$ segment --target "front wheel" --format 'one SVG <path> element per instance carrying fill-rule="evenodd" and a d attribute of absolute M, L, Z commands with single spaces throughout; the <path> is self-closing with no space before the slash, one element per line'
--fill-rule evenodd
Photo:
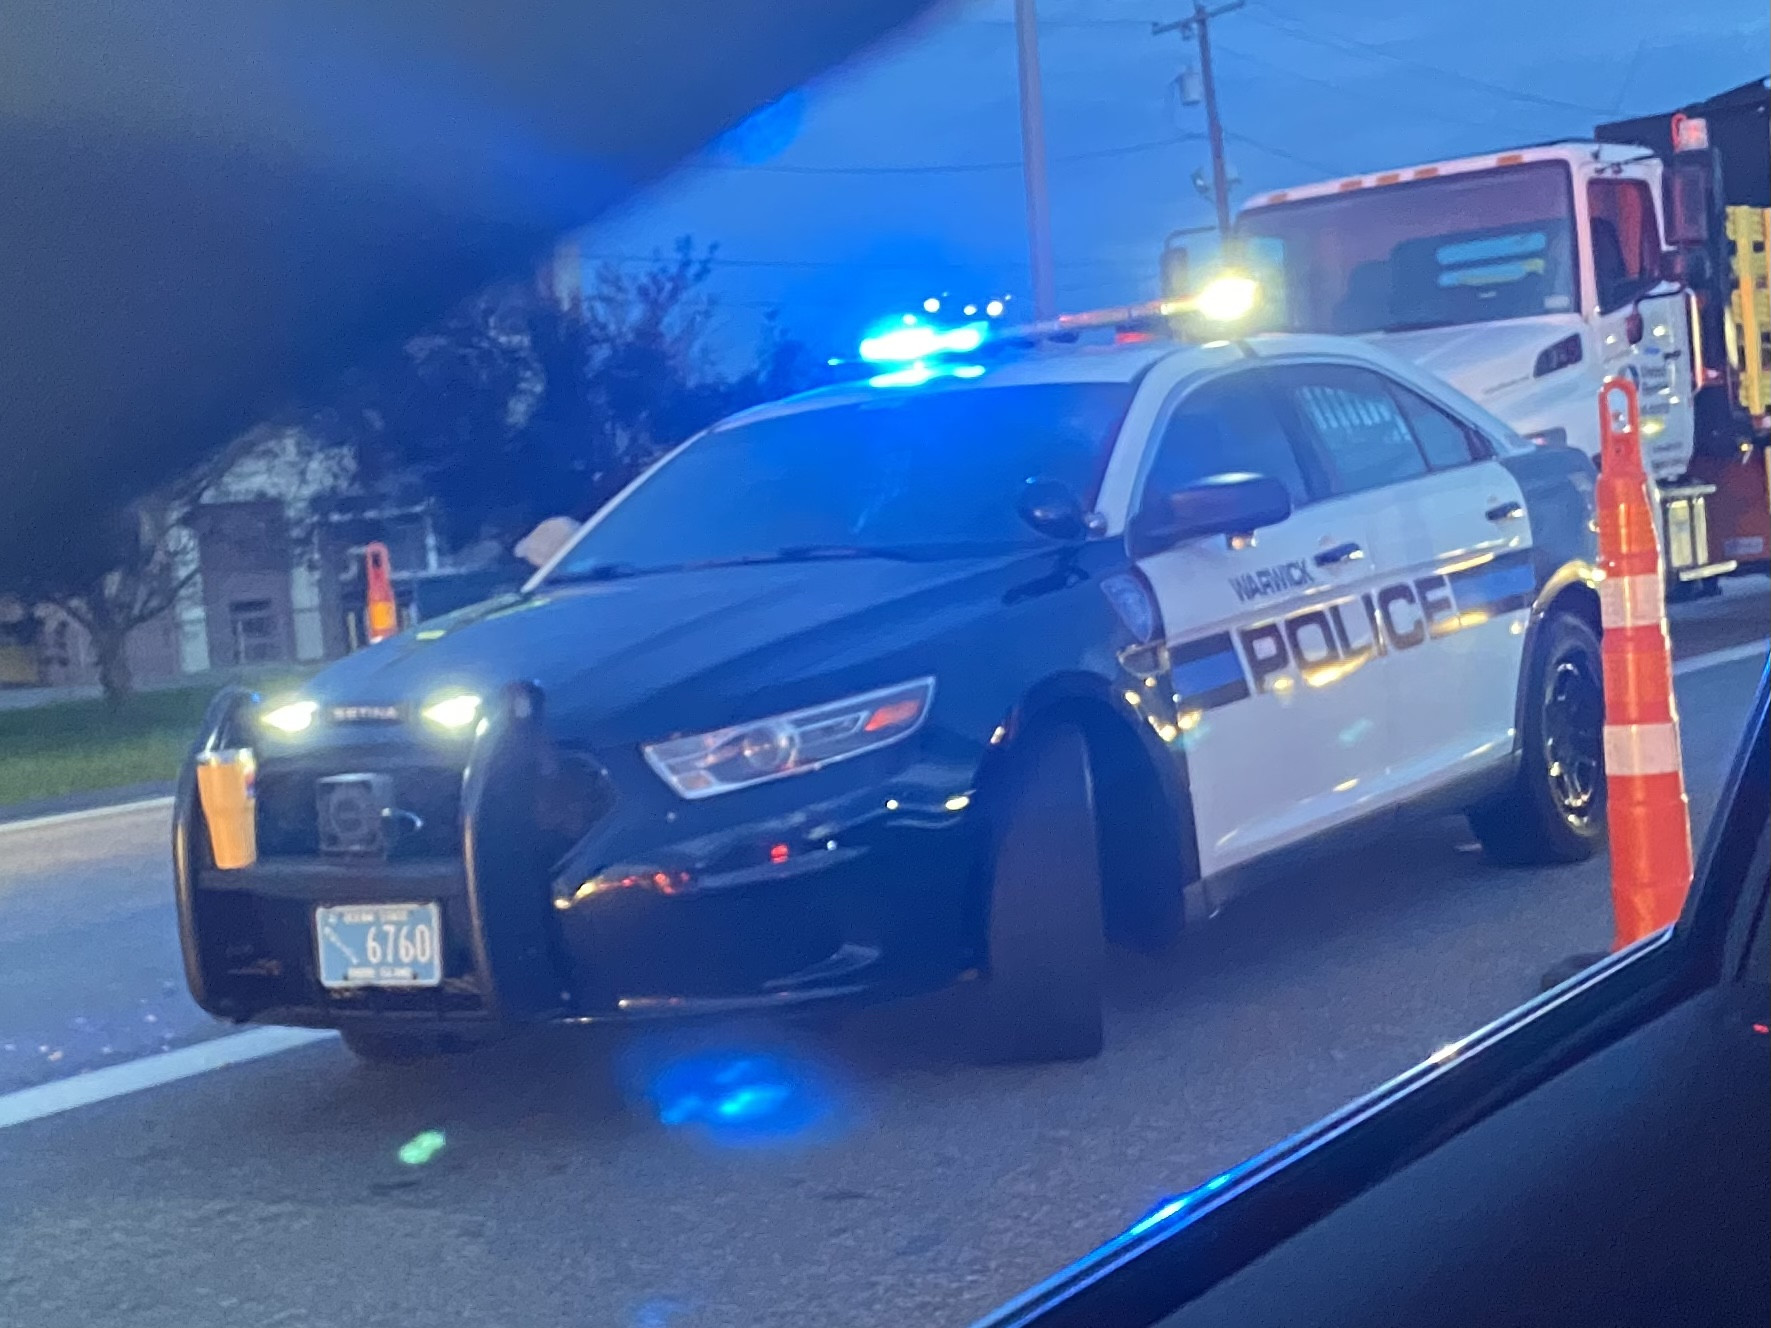
<path fill-rule="evenodd" d="M 1102 995 L 1105 943 L 1102 910 L 1102 883 L 1088 745 L 1080 731 L 1064 724 L 1029 732 L 995 791 L 987 882 L 987 972 L 978 995 L 973 1041 L 976 1058 L 989 1062 L 1080 1060 L 1098 1055 L 1103 1046 Z"/>
<path fill-rule="evenodd" d="M 1472 829 L 1493 860 L 1512 865 L 1571 863 L 1592 858 L 1604 840 L 1606 797 L 1603 763 L 1604 705 L 1600 641 L 1590 626 L 1576 616 L 1555 613 L 1541 622 L 1526 682 L 1519 768 L 1506 791 L 1468 813 Z"/>

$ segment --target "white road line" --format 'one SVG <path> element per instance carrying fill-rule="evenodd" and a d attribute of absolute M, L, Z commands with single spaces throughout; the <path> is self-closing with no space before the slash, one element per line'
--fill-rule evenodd
<path fill-rule="evenodd" d="M 0 822 L 0 834 L 21 830 L 46 828 L 153 809 L 169 809 L 175 801 L 170 795 L 80 810 L 53 814 L 18 820 Z"/>
<path fill-rule="evenodd" d="M 1754 658 L 1764 661 L 1771 650 L 1771 640 L 1760 640 L 1741 645 L 1715 650 L 1674 662 L 1673 673 L 1675 677 L 1697 672 L 1713 667 Z"/>
<path fill-rule="evenodd" d="M 278 1027 L 260 1027 L 0 1096 L 0 1129 L 57 1114 L 223 1068 L 274 1055 L 337 1036 L 331 1031 Z M 0 831 L 70 823 L 104 816 L 171 806 L 172 798 L 160 798 L 0 824 Z M 1675 663 L 1674 675 L 1683 675 L 1742 660 L 1766 657 L 1771 642 L 1763 640 L 1701 654 Z"/>
<path fill-rule="evenodd" d="M 0 1096 L 0 1130 L 229 1066 L 277 1054 L 337 1036 L 331 1031 L 280 1027 L 259 1027 Z"/>

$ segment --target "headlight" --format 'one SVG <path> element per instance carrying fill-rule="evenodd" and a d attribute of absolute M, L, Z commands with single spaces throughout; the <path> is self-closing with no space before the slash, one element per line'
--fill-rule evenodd
<path fill-rule="evenodd" d="M 1195 306 L 1200 314 L 1209 319 L 1226 322 L 1240 320 L 1252 311 L 1259 296 L 1259 284 L 1252 278 L 1238 274 L 1226 274 L 1216 278 L 1203 287 L 1196 297 Z"/>
<path fill-rule="evenodd" d="M 698 799 L 812 769 L 891 744 L 913 733 L 925 719 L 934 688 L 934 678 L 925 677 L 900 685 L 805 709 L 701 734 L 644 746 L 644 755 L 653 768 L 682 798 Z"/>
<path fill-rule="evenodd" d="M 444 729 L 459 730 L 473 723 L 480 713 L 482 701 L 478 694 L 458 693 L 432 701 L 422 709 L 421 714 L 424 719 Z"/>
<path fill-rule="evenodd" d="M 283 733 L 292 735 L 302 732 L 311 726 L 318 709 L 318 703 L 310 700 L 298 700 L 278 705 L 260 714 L 260 722 Z"/>

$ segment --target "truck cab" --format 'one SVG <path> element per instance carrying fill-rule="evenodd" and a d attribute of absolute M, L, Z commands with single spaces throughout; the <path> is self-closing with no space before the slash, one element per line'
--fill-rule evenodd
<path fill-rule="evenodd" d="M 1446 378 L 1528 437 L 1598 453 L 1597 390 L 1606 376 L 1631 376 L 1641 391 L 1644 464 L 1663 486 L 1685 478 L 1692 458 L 1695 426 L 1690 378 L 1693 306 L 1664 241 L 1662 162 L 1643 146 L 1589 143 L 1559 143 L 1358 176 L 1265 194 L 1254 199 L 1236 222 L 1241 256 L 1263 282 L 1267 319 L 1289 329 L 1364 336 Z"/>

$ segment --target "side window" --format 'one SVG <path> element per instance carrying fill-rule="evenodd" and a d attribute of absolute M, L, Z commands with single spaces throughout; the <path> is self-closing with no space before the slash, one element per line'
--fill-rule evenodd
<path fill-rule="evenodd" d="M 1287 393 L 1319 454 L 1333 494 L 1350 494 L 1424 475 L 1428 467 L 1409 425 L 1382 378 L 1369 371 L 1350 367 L 1324 365 L 1290 370 L 1285 375 Z"/>
<path fill-rule="evenodd" d="M 1297 506 L 1316 496 L 1307 480 L 1295 446 L 1263 384 L 1264 377 L 1243 373 L 1208 384 L 1185 397 L 1165 428 L 1145 484 L 1144 494 L 1167 493 L 1215 475 L 1242 472 L 1265 474 L 1284 483 Z"/>
<path fill-rule="evenodd" d="M 1661 243 L 1651 194 L 1645 181 L 1595 178 L 1587 186 L 1596 292 L 1601 312 L 1612 312 L 1635 299 L 1659 281 Z"/>
<path fill-rule="evenodd" d="M 1429 464 L 1435 470 L 1454 468 L 1488 456 L 1490 451 L 1477 435 L 1434 403 L 1405 387 L 1391 382 L 1391 389 Z"/>

